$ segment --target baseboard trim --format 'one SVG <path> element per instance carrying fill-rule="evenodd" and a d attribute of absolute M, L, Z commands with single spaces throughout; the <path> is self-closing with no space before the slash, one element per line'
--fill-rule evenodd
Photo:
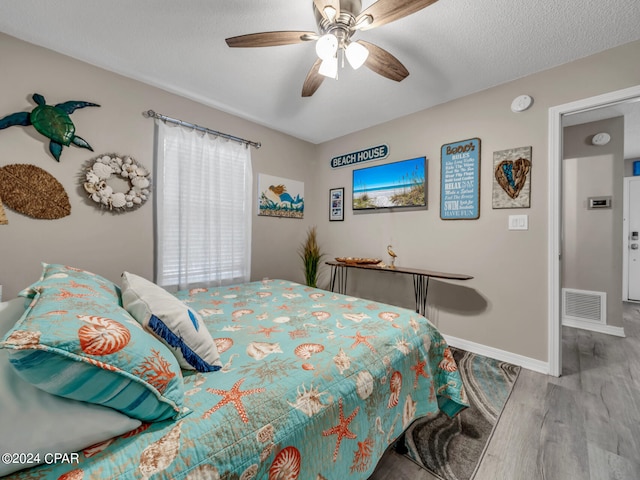
<path fill-rule="evenodd" d="M 508 362 L 539 373 L 546 374 L 550 372 L 548 362 L 538 360 L 509 352 L 484 345 L 447 335 L 443 335 L 448 344 L 454 347 L 460 348 L 476 354 L 482 355 L 502 361 Z"/>
<path fill-rule="evenodd" d="M 592 322 L 569 319 L 562 319 L 562 325 L 564 326 L 583 329 L 592 331 L 611 335 L 621 337 L 626 337 L 623 327 L 618 327 L 605 324 L 596 323 Z"/>

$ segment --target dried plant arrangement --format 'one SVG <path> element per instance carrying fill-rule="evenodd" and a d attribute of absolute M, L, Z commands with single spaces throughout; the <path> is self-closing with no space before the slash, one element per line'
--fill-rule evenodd
<path fill-rule="evenodd" d="M 315 226 L 309 228 L 306 239 L 299 248 L 299 255 L 303 262 L 306 285 L 313 287 L 317 287 L 317 283 L 319 270 L 319 265 L 321 260 L 325 255 L 321 250 L 317 240 L 317 231 Z"/>

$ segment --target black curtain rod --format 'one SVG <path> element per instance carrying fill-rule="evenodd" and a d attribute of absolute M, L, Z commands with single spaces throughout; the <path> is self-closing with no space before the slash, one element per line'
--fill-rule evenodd
<path fill-rule="evenodd" d="M 251 141 L 238 137 L 227 134 L 204 127 L 179 120 L 157 113 L 151 109 L 142 113 L 145 118 L 153 118 L 183 126 L 185 126 L 200 131 L 212 134 L 224 138 L 244 144 L 247 146 L 252 146 L 258 149 L 261 147 L 261 143 Z"/>

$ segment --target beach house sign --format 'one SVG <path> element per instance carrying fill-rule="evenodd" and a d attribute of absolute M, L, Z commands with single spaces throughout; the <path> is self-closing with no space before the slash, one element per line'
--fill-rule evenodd
<path fill-rule="evenodd" d="M 368 161 L 384 159 L 389 155 L 389 147 L 385 143 L 374 147 L 370 147 L 363 150 L 337 156 L 332 158 L 330 162 L 332 168 L 337 168 L 339 167 L 357 164 Z"/>

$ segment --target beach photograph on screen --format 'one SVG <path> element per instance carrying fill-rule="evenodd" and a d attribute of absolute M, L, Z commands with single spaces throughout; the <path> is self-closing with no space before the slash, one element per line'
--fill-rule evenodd
<path fill-rule="evenodd" d="M 427 190 L 426 175 L 426 157 L 420 157 L 413 159 L 407 160 L 355 170 L 353 172 L 353 210 L 357 210 L 404 207 L 426 207 Z"/>

